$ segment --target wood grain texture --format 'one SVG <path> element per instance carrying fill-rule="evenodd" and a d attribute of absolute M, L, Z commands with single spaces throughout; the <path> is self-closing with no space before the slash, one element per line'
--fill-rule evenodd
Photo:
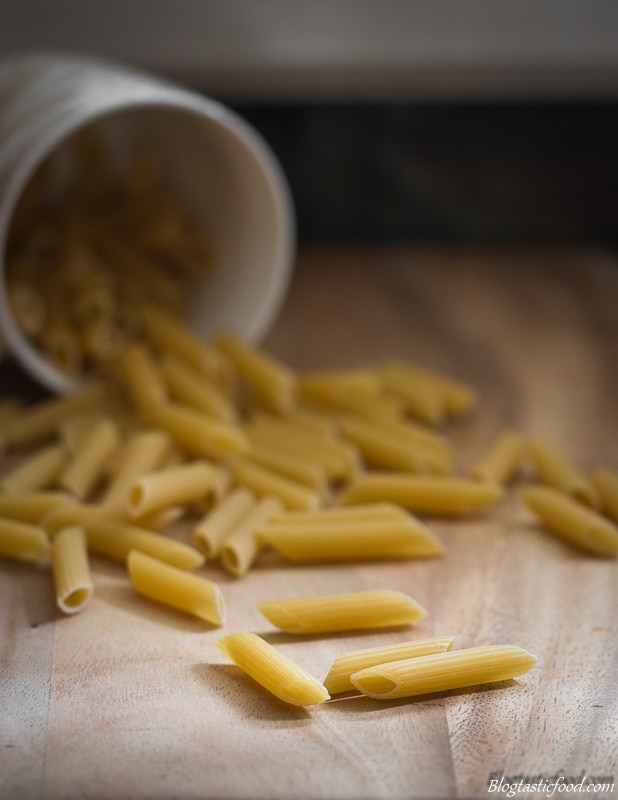
<path fill-rule="evenodd" d="M 148 602 L 132 591 L 123 566 L 93 557 L 95 594 L 84 614 L 64 619 L 56 612 L 49 569 L 0 561 L 0 796 L 5 800 L 222 798 L 256 800 L 366 800 L 382 798 L 486 798 L 489 776 L 613 776 L 618 787 L 618 562 L 586 556 L 542 529 L 519 500 L 524 474 L 494 509 L 468 520 L 426 520 L 447 547 L 444 559 L 296 567 L 266 553 L 247 576 L 235 580 L 209 564 L 199 572 L 220 581 L 228 610 L 227 624 L 220 630 Z M 424 249 L 313 249 L 301 251 L 289 298 L 265 345 L 295 369 L 359 366 L 398 356 L 461 378 L 480 390 L 481 404 L 471 416 L 445 428 L 456 450 L 456 469 L 464 474 L 504 426 L 550 439 L 587 473 L 601 465 L 618 470 L 618 258 L 601 251 L 471 251 Z M 540 657 L 537 668 L 508 685 L 387 702 L 345 696 L 308 710 L 285 706 L 255 685 L 216 649 L 217 638 L 231 630 L 254 630 L 321 679 L 337 652 L 427 636 L 455 634 L 457 647 L 504 643 L 521 645 Z M 429 613 L 409 630 L 296 638 L 276 631 L 257 609 L 257 603 L 282 596 L 393 588 L 414 596 Z"/>

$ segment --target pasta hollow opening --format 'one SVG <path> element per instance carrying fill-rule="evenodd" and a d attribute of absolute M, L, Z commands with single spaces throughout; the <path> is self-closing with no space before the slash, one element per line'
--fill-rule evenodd
<path fill-rule="evenodd" d="M 373 696 L 387 696 L 397 688 L 398 684 L 394 681 L 388 678 L 378 675 L 366 676 L 359 679 L 356 675 L 351 675 L 351 681 L 358 690 L 364 693 L 369 693 Z"/>
<path fill-rule="evenodd" d="M 89 599 L 91 592 L 90 588 L 78 588 L 72 592 L 63 599 L 63 604 L 70 609 L 74 609 L 79 607 Z"/>

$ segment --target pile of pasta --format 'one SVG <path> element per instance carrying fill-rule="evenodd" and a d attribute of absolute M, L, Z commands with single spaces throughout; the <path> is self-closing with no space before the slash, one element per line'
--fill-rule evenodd
<path fill-rule="evenodd" d="M 90 170 L 61 215 L 29 231 L 29 201 L 20 209 L 10 249 L 7 286 L 18 325 L 61 370 L 83 379 L 76 392 L 28 406 L 7 398 L 0 403 L 0 450 L 6 455 L 0 481 L 0 556 L 34 562 L 48 559 L 59 609 L 67 615 L 85 611 L 95 589 L 90 564 L 93 554 L 122 562 L 137 593 L 218 626 L 226 624 L 225 602 L 219 583 L 199 573 L 206 561 L 240 580 L 269 551 L 288 564 L 441 558 L 446 549 L 425 519 L 434 516 L 457 518 L 481 513 L 500 502 L 521 465 L 531 466 L 536 484 L 523 490 L 523 502 L 552 531 L 599 557 L 618 555 L 618 474 L 604 467 L 586 477 L 551 443 L 503 430 L 467 475 L 458 474 L 445 424 L 473 411 L 478 399 L 475 390 L 463 382 L 402 361 L 335 370 L 300 373 L 229 330 L 205 343 L 182 323 L 186 291 L 198 264 L 208 264 L 212 251 L 165 194 L 147 162 L 136 162 L 127 187 L 117 188 L 87 137 L 81 145 Z M 537 661 L 529 652 L 508 644 L 454 650 L 452 636 L 340 654 L 326 679 L 320 682 L 255 633 L 237 630 L 220 638 L 219 647 L 236 664 L 280 699 L 297 705 L 314 705 L 336 693 L 354 690 L 382 700 L 503 680 L 523 674 Z M 414 599 L 394 590 L 277 599 L 259 606 L 264 616 L 280 629 L 296 635 L 409 626 L 427 613 Z"/>

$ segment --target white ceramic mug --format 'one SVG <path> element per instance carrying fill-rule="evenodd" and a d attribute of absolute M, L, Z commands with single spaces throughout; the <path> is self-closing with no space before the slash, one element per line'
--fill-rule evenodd
<path fill-rule="evenodd" d="M 205 339 L 225 327 L 254 342 L 263 336 L 282 305 L 291 277 L 295 251 L 295 219 L 289 189 L 280 166 L 265 142 L 247 122 L 221 103 L 149 74 L 89 57 L 62 53 L 30 52 L 15 54 L 0 62 L 0 335 L 18 362 L 45 387 L 56 392 L 68 392 L 76 385 L 46 360 L 21 332 L 12 315 L 5 289 L 5 255 L 8 233 L 17 202 L 38 166 L 80 129 L 91 122 L 101 126 L 125 155 L 144 143 L 156 156 L 166 179 L 212 239 L 218 260 L 195 294 L 188 324 Z"/>

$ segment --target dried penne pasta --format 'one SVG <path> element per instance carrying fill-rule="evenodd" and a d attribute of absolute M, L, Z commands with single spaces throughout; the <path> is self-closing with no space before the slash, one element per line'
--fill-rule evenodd
<path fill-rule="evenodd" d="M 39 560 L 50 551 L 50 540 L 45 530 L 42 526 L 0 516 L 0 556 L 24 561 L 35 562 Z"/>
<path fill-rule="evenodd" d="M 68 459 L 68 450 L 63 444 L 52 443 L 24 458 L 4 474 L 0 482 L 0 487 L 4 492 L 17 493 L 44 490 L 53 487 L 66 464 Z"/>
<path fill-rule="evenodd" d="M 303 398 L 311 401 L 324 402 L 328 403 L 330 398 L 337 398 L 342 395 L 362 399 L 378 395 L 381 390 L 381 380 L 373 371 L 358 369 L 327 372 L 320 372 L 306 373 L 300 376 L 298 380 L 299 389 Z"/>
<path fill-rule="evenodd" d="M 608 469 L 598 469 L 593 474 L 590 480 L 597 491 L 601 499 L 602 512 L 618 523 L 618 473 L 612 471 Z"/>
<path fill-rule="evenodd" d="M 132 582 L 136 590 L 143 596 L 204 620 L 216 626 L 223 625 L 226 615 L 223 595 L 218 584 L 207 578 L 190 573 L 137 550 L 131 550 L 127 557 L 127 565 Z"/>
<path fill-rule="evenodd" d="M 508 430 L 503 432 L 495 440 L 473 468 L 470 474 L 474 480 L 485 481 L 495 484 L 506 484 L 511 478 L 521 462 L 524 450 L 523 438 L 516 432 Z"/>
<path fill-rule="evenodd" d="M 419 380 L 417 376 L 409 373 L 403 366 L 395 364 L 385 366 L 378 370 L 384 389 L 389 393 L 403 401 L 407 412 L 418 419 L 434 425 L 443 423 L 447 415 L 447 405 L 444 391 L 438 386 L 431 382 Z"/>
<path fill-rule="evenodd" d="M 401 592 L 386 590 L 371 590 L 365 591 L 318 596 L 283 599 L 259 603 L 258 608 L 272 624 L 290 634 L 309 634 L 353 630 L 398 627 L 410 624 L 426 617 L 426 610 L 412 598 Z"/>
<path fill-rule="evenodd" d="M 386 700 L 415 696 L 510 680 L 527 672 L 534 667 L 538 659 L 525 649 L 510 645 L 492 645 L 480 647 L 469 648 L 406 659 L 363 669 L 351 675 L 350 681 L 357 690 L 371 698 Z"/>
<path fill-rule="evenodd" d="M 338 423 L 328 415 L 302 407 L 295 407 L 285 413 L 284 418 L 287 422 L 314 433 L 319 434 L 328 438 L 333 438 L 336 434 L 338 430 Z"/>
<path fill-rule="evenodd" d="M 431 390 L 441 393 L 449 416 L 459 416 L 470 411 L 477 401 L 477 392 L 470 386 L 458 380 L 408 363 L 394 362 L 388 366 L 403 376 L 408 380 L 417 384 L 426 386 Z"/>
<path fill-rule="evenodd" d="M 599 513 L 560 491 L 549 487 L 533 487 L 523 492 L 523 500 L 526 506 L 542 519 L 546 526 L 578 547 L 598 555 L 611 556 L 618 556 L 618 528 Z"/>
<path fill-rule="evenodd" d="M 260 399 L 270 408 L 276 411 L 284 412 L 290 409 L 297 403 L 297 379 L 292 371 L 262 350 L 245 342 L 230 332 L 224 332 L 219 335 L 216 340 L 217 347 L 231 360 L 239 374 L 255 392 Z"/>
<path fill-rule="evenodd" d="M 258 635 L 250 632 L 235 632 L 222 637 L 217 643 L 218 648 L 243 671 L 269 692 L 284 702 L 299 706 L 313 706 L 329 699 L 329 694 L 323 685 L 313 676 L 288 658 Z"/>
<path fill-rule="evenodd" d="M 331 695 L 343 692 L 353 691 L 354 687 L 350 679 L 351 675 L 363 669 L 395 661 L 446 652 L 452 649 L 454 636 L 423 639 L 345 652 L 337 655 L 324 681 L 324 685 Z"/>
<path fill-rule="evenodd" d="M 442 555 L 445 550 L 430 530 L 409 514 L 399 518 L 349 519 L 317 524 L 311 523 L 267 523 L 258 529 L 257 536 L 264 544 L 268 544 L 288 559 L 295 562 L 316 562 L 382 559 L 399 559 Z"/>
<path fill-rule="evenodd" d="M 82 611 L 85 607 L 93 594 L 94 586 L 91 575 L 85 534 L 83 528 L 75 526 L 62 529 L 53 540 L 51 548 L 51 557 L 57 605 L 64 614 L 74 614 Z"/>
<path fill-rule="evenodd" d="M 310 459 L 304 458 L 297 454 L 282 450 L 276 446 L 266 445 L 253 445 L 248 453 L 248 459 L 291 480 L 309 487 L 323 496 L 327 493 L 328 479 L 323 465 Z"/>
<path fill-rule="evenodd" d="M 254 507 L 255 499 L 254 494 L 244 487 L 236 487 L 218 503 L 214 509 L 206 514 L 194 528 L 193 534 L 196 545 L 207 558 L 214 558 L 219 555 L 220 549 L 224 540 L 245 515 Z"/>
<path fill-rule="evenodd" d="M 459 478 L 437 476 L 433 477 L 391 472 L 361 474 L 345 488 L 338 498 L 340 503 L 366 503 L 384 501 L 396 503 L 413 512 L 441 516 L 458 516 L 470 514 L 480 511 L 497 502 L 503 495 L 504 489 L 496 484 L 485 483 Z"/>
<path fill-rule="evenodd" d="M 204 555 L 194 547 L 171 537 L 118 520 L 89 517 L 81 523 L 86 532 L 89 548 L 101 555 L 124 562 L 131 550 L 139 551 L 183 570 L 192 570 L 203 565 L 205 560 Z"/>
<path fill-rule="evenodd" d="M 142 319 L 146 340 L 156 347 L 163 353 L 172 353 L 198 370 L 207 374 L 216 375 L 221 369 L 221 357 L 216 348 L 204 342 L 191 333 L 183 323 L 171 314 L 160 307 L 150 305 L 144 309 Z"/>
<path fill-rule="evenodd" d="M 235 480 L 238 484 L 247 488 L 259 497 L 270 496 L 277 496 L 287 509 L 315 509 L 321 505 L 322 499 L 320 493 L 296 481 L 290 479 L 264 466 L 254 463 L 249 458 L 237 458 L 231 463 L 230 467 Z"/>
<path fill-rule="evenodd" d="M 102 505 L 110 509 L 127 510 L 131 487 L 135 480 L 141 475 L 157 469 L 162 466 L 165 460 L 172 450 L 172 440 L 168 433 L 161 430 L 150 429 L 137 431 L 131 435 L 124 448 L 111 480 L 108 484 L 100 501 Z"/>
<path fill-rule="evenodd" d="M 58 477 L 57 484 L 80 500 L 89 498 L 102 480 L 106 465 L 120 444 L 120 437 L 118 429 L 114 421 L 109 418 L 103 417 L 91 425 L 76 451 L 70 458 Z"/>
<path fill-rule="evenodd" d="M 40 518 L 40 524 L 45 528 L 52 540 L 61 528 L 76 525 L 82 525 L 86 519 L 118 519 L 117 513 L 110 509 L 105 508 L 97 504 L 92 504 L 80 503 L 71 496 L 71 503 L 59 504 L 50 509 L 44 516 Z"/>
<path fill-rule="evenodd" d="M 12 493 L 0 494 L 0 516 L 32 523 L 38 523 L 50 512 L 57 507 L 74 503 L 74 499 L 63 493 L 55 491 L 20 491 Z"/>
<path fill-rule="evenodd" d="M 326 523 L 331 524 L 338 521 L 363 520 L 400 520 L 408 516 L 408 512 L 397 504 L 384 502 L 371 503 L 345 506 L 324 507 L 317 510 L 303 511 L 287 511 L 280 515 L 275 516 L 268 522 L 273 525 L 280 524 L 284 526 L 309 523 L 316 526 Z"/>
<path fill-rule="evenodd" d="M 233 403 L 215 383 L 180 359 L 172 355 L 167 354 L 162 358 L 161 371 L 169 392 L 176 400 L 225 422 L 236 422 L 239 414 Z"/>
<path fill-rule="evenodd" d="M 160 368 L 145 346 L 137 343 L 124 350 L 118 359 L 117 366 L 128 394 L 135 409 L 142 415 L 147 414 L 152 407 L 157 407 L 164 404 L 168 401 L 168 392 Z"/>
<path fill-rule="evenodd" d="M 232 454 L 246 451 L 249 446 L 247 438 L 241 429 L 236 425 L 217 420 L 179 403 L 166 403 L 168 404 L 150 408 L 145 418 L 147 424 L 161 428 L 169 433 L 181 447 L 196 455 L 217 460 L 224 458 Z"/>
<path fill-rule="evenodd" d="M 212 490 L 217 473 L 214 465 L 202 460 L 196 460 L 189 463 L 144 474 L 133 482 L 130 490 L 128 507 L 129 515 L 134 518 L 160 510 L 167 506 L 177 504 L 184 504 L 203 499 Z"/>
<path fill-rule="evenodd" d="M 401 436 L 399 432 L 395 433 L 378 423 L 370 420 L 356 419 L 342 420 L 341 426 L 343 435 L 358 447 L 368 465 L 389 469 L 441 475 L 447 475 L 451 470 L 451 459 L 448 451 L 429 447 Z"/>
<path fill-rule="evenodd" d="M 103 403 L 105 391 L 102 385 L 94 383 L 70 395 L 63 397 L 44 400 L 34 407 L 24 409 L 13 422 L 7 434 L 7 443 L 13 447 L 23 446 L 33 444 L 55 436 L 63 423 L 77 414 L 100 408 Z"/>
<path fill-rule="evenodd" d="M 571 496 L 590 507 L 596 509 L 600 508 L 600 500 L 594 486 L 575 467 L 560 450 L 550 443 L 539 439 L 531 439 L 526 444 L 527 452 L 530 454 L 539 477 L 543 482 Z"/>
<path fill-rule="evenodd" d="M 282 513 L 282 504 L 276 497 L 263 497 L 255 503 L 249 511 L 241 517 L 239 521 L 231 530 L 224 540 L 220 553 L 223 565 L 227 571 L 236 576 L 241 576 L 248 571 L 260 551 L 262 546 L 255 533 L 258 528 L 276 514 Z"/>

